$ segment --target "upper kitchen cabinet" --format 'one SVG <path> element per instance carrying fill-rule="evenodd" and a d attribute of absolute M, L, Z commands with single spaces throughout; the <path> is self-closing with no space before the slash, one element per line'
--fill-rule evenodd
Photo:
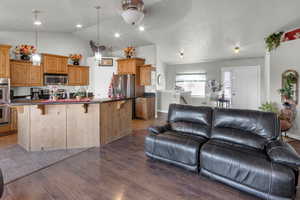
<path fill-rule="evenodd" d="M 33 66 L 31 62 L 27 61 L 15 60 L 11 60 L 10 63 L 10 68 L 11 86 L 19 87 L 30 86 L 42 86 L 42 67 L 40 66 Z"/>
<path fill-rule="evenodd" d="M 155 68 L 150 65 L 145 65 L 141 67 L 140 68 L 140 85 L 144 86 L 148 86 L 151 85 L 151 79 L 152 71 L 155 71 Z"/>
<path fill-rule="evenodd" d="M 68 57 L 56 55 L 48 54 L 43 54 L 43 58 L 44 68 L 43 72 L 45 73 L 52 74 L 67 74 L 68 72 Z"/>
<path fill-rule="evenodd" d="M 9 78 L 10 74 L 10 63 L 9 65 L 10 60 L 9 55 L 9 51 L 11 47 L 12 46 L 6 45 L 0 45 L 0 78 Z"/>
<path fill-rule="evenodd" d="M 68 85 L 73 86 L 82 86 L 89 85 L 89 67 L 82 66 L 68 65 L 68 78 L 69 80 Z"/>
<path fill-rule="evenodd" d="M 137 58 L 132 58 L 130 59 L 121 59 L 117 60 L 118 64 L 118 74 L 132 74 L 136 75 L 139 71 L 139 67 L 144 65 L 145 61 L 145 59 Z"/>

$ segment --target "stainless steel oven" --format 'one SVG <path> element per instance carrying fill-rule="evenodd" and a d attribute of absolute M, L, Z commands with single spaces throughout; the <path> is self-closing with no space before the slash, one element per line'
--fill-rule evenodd
<path fill-rule="evenodd" d="M 47 85 L 67 85 L 68 83 L 68 75 L 64 74 L 45 74 L 44 77 L 44 84 Z"/>
<path fill-rule="evenodd" d="M 10 79 L 4 78 L 0 78 L 0 126 L 3 125 L 8 124 L 10 120 L 10 109 L 9 105 L 10 101 Z"/>
<path fill-rule="evenodd" d="M 8 105 L 1 104 L 0 107 L 0 126 L 8 124 L 10 121 L 10 109 Z"/>
<path fill-rule="evenodd" d="M 9 104 L 10 102 L 10 80 L 6 78 L 0 78 L 0 104 Z"/>

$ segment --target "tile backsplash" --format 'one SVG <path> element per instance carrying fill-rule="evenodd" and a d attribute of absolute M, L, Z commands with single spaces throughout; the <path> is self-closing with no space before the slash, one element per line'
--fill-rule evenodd
<path fill-rule="evenodd" d="M 49 89 L 49 87 L 48 86 L 45 86 L 41 87 L 11 87 L 11 88 L 14 92 L 14 96 L 25 96 L 30 95 L 30 88 L 34 88 Z M 93 92 L 89 86 L 58 86 L 59 89 L 64 89 L 68 92 L 75 92 L 81 89 L 83 89 L 89 92 Z"/>

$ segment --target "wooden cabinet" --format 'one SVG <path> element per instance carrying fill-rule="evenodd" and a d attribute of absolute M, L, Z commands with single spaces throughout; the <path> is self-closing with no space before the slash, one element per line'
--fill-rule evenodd
<path fill-rule="evenodd" d="M 12 46 L 6 45 L 0 45 L 0 78 L 9 78 L 10 76 L 10 66 L 9 61 L 10 63 L 9 55 L 9 51 L 11 47 Z"/>
<path fill-rule="evenodd" d="M 6 125 L 0 126 L 0 136 L 5 135 L 12 134 L 17 132 L 17 108 L 13 107 L 11 107 L 10 112 L 10 123 Z"/>
<path fill-rule="evenodd" d="M 135 96 L 137 96 L 138 97 L 143 95 L 144 93 L 144 86 L 142 85 L 140 85 L 140 68 L 144 65 L 145 61 L 145 59 L 137 58 L 133 58 L 129 59 L 121 59 L 117 60 L 118 66 L 118 74 L 134 74 L 135 76 Z"/>
<path fill-rule="evenodd" d="M 68 77 L 69 81 L 68 85 L 75 86 L 80 86 L 89 85 L 89 67 L 82 66 L 78 66 L 70 65 L 68 67 Z"/>
<path fill-rule="evenodd" d="M 109 102 L 100 104 L 100 144 L 107 144 L 127 135 L 131 134 L 132 130 L 132 102 L 133 101 L 130 100 L 126 101 L 121 101 Z"/>
<path fill-rule="evenodd" d="M 151 81 L 152 71 L 153 71 L 156 69 L 150 65 L 145 65 L 141 67 L 140 68 L 140 85 L 144 86 L 148 86 L 151 85 Z"/>
<path fill-rule="evenodd" d="M 55 74 L 67 74 L 68 72 L 68 57 L 56 55 L 47 54 L 43 54 L 43 66 L 44 70 L 43 71 L 44 73 Z"/>
<path fill-rule="evenodd" d="M 10 74 L 11 80 L 11 86 L 17 86 L 15 87 L 22 86 L 42 86 L 42 67 L 40 66 L 33 66 L 31 62 L 25 61 L 15 60 L 11 60 L 10 65 L 11 71 L 10 69 L 11 76 Z"/>
<path fill-rule="evenodd" d="M 155 117 L 155 97 L 147 97 L 143 98 L 137 98 L 135 104 L 135 110 L 136 110 L 135 114 L 137 118 L 146 119 L 144 120 L 154 119 Z"/>
<path fill-rule="evenodd" d="M 65 105 L 67 106 L 67 149 L 78 148 L 96 147 L 100 145 L 100 140 L 99 127 L 100 129 L 99 118 L 99 104 L 92 104 L 88 105 L 88 113 L 84 113 L 84 108 L 82 104 Z"/>
<path fill-rule="evenodd" d="M 11 108 L 11 112 L 10 127 L 10 131 L 16 132 L 18 127 L 18 115 L 17 117 L 18 113 L 17 108 L 13 107 Z"/>
<path fill-rule="evenodd" d="M 43 80 L 42 67 L 40 66 L 34 66 L 30 64 L 29 69 L 29 81 L 28 86 L 42 86 L 43 84 Z"/>

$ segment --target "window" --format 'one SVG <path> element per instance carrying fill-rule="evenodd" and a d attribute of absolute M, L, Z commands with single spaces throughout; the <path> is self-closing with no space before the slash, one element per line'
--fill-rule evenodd
<path fill-rule="evenodd" d="M 206 79 L 206 73 L 186 73 L 182 74 L 176 74 L 176 84 L 175 82 L 176 87 L 180 87 L 181 88 L 185 91 L 190 91 L 193 93 L 190 95 L 194 96 L 198 96 L 205 97 Z"/>

